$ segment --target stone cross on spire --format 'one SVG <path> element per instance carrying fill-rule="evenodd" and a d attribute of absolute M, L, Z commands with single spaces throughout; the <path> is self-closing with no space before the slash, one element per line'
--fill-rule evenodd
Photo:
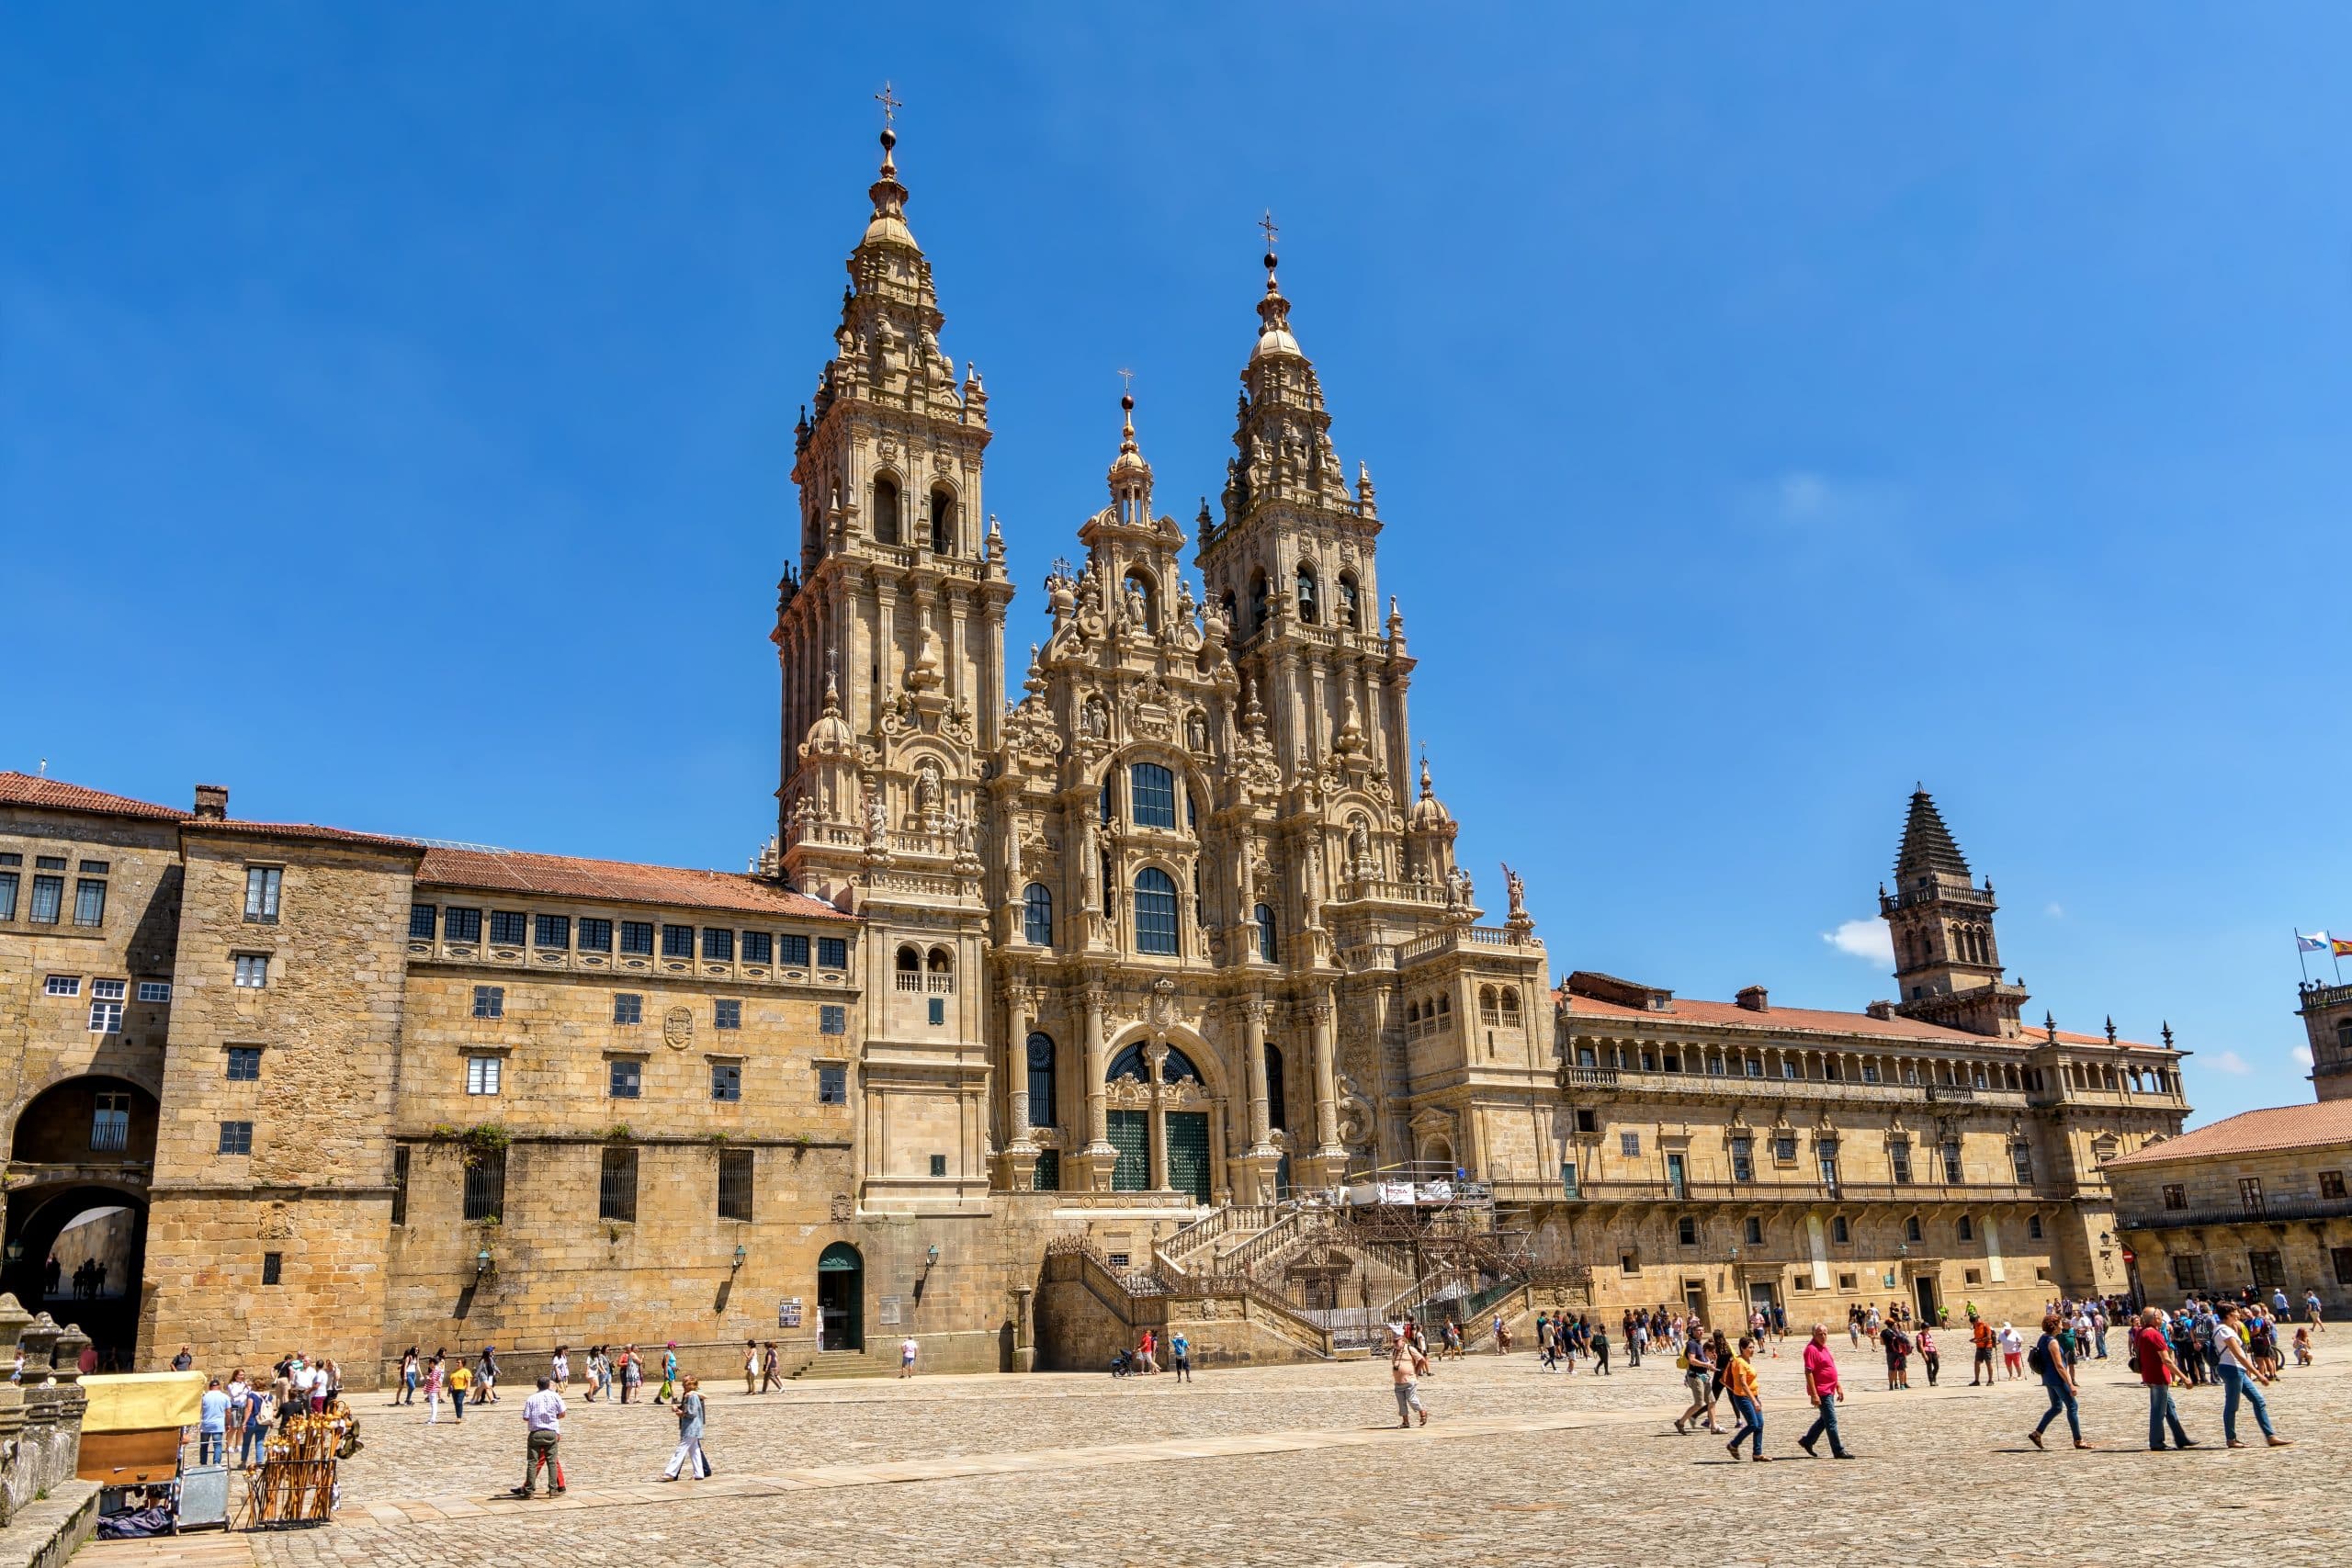
<path fill-rule="evenodd" d="M 1268 208 L 1259 224 L 1264 233 L 1267 248 L 1271 251 L 1274 245 L 1278 229 Z"/>
<path fill-rule="evenodd" d="M 885 116 L 885 130 L 893 129 L 893 120 L 896 108 L 903 106 L 903 102 L 893 96 L 891 84 L 887 78 L 883 90 L 873 96 L 876 101 L 882 105 Z"/>

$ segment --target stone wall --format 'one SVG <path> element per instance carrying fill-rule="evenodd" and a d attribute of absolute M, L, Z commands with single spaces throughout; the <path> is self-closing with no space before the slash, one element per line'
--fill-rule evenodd
<path fill-rule="evenodd" d="M 237 823 L 187 823 L 174 1021 L 149 1230 L 141 1365 L 157 1365 L 185 1343 L 207 1369 L 264 1364 L 298 1349 L 356 1369 L 374 1366 L 380 1355 L 392 1169 L 390 1122 L 403 999 L 403 943 L 417 850 L 402 844 L 277 833 Z M 276 919 L 245 917 L 246 871 L 255 864 L 280 868 L 282 883 Z M 260 1047 L 258 1079 L 228 1078 L 229 1046 Z M 267 960 L 266 985 L 234 984 L 239 955 Z M 251 1153 L 223 1151 L 225 1122 L 251 1123 Z"/>

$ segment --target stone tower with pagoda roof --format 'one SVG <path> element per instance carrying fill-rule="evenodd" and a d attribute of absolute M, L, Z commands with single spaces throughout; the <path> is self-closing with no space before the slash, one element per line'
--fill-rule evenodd
<path fill-rule="evenodd" d="M 1986 1036 L 2013 1039 L 2020 1034 L 2020 1010 L 2029 995 L 2021 987 L 2006 981 L 1993 926 L 1996 905 L 1989 877 L 1977 886 L 1969 865 L 1928 794 L 1921 786 L 1911 798 L 1894 872 L 1894 889 L 1880 888 L 1881 913 L 1891 928 L 1900 997 L 1895 1010 L 1905 1016 Z"/>

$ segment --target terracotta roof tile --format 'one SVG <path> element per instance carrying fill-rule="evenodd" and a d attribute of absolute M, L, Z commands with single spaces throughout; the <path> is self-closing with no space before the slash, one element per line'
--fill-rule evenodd
<path fill-rule="evenodd" d="M 331 841 L 398 848 L 423 849 L 420 840 L 397 836 L 370 833 L 315 824 L 263 822 L 241 818 L 189 818 L 183 823 L 184 834 L 219 833 Z"/>
<path fill-rule="evenodd" d="M 12 771 L 0 771 L 0 805 L 40 807 L 170 821 L 186 818 L 190 814 L 179 809 L 85 787 L 60 780 Z"/>
<path fill-rule="evenodd" d="M 854 918 L 821 901 L 747 874 L 506 851 L 461 849 L 435 846 L 428 848 L 416 878 L 419 884 L 481 891 L 552 896 L 852 922 Z"/>
<path fill-rule="evenodd" d="M 1775 1004 L 1759 1012 L 1736 1003 L 1676 998 L 1668 1010 L 1658 1011 L 1622 1005 L 1577 993 L 1566 993 L 1570 1016 L 1674 1021 L 1711 1027 L 1747 1028 L 1762 1032 L 1830 1032 L 1951 1044 L 2001 1044 L 2027 1048 L 2046 1043 L 2042 1031 L 2029 1029 L 2015 1040 L 2005 1042 L 1899 1016 L 1883 1020 L 1864 1012 L 1794 1008 Z M 2105 1046 L 2106 1037 L 2058 1032 L 2061 1043 Z M 2126 1041 L 2118 1044 L 2146 1050 L 2160 1049 Z M 1564 993 L 1555 989 L 1555 1003 Z"/>
<path fill-rule="evenodd" d="M 2228 1156 L 2268 1150 L 2352 1144 L 2352 1099 L 2251 1111 L 2104 1161 L 2103 1168 L 2135 1167 L 2188 1159 Z"/>

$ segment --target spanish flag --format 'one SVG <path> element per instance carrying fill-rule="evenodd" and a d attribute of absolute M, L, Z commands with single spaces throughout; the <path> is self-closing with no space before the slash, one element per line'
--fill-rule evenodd
<path fill-rule="evenodd" d="M 2352 956 L 2352 941 L 2330 937 L 2330 944 L 2332 955 L 2336 957 Z"/>

